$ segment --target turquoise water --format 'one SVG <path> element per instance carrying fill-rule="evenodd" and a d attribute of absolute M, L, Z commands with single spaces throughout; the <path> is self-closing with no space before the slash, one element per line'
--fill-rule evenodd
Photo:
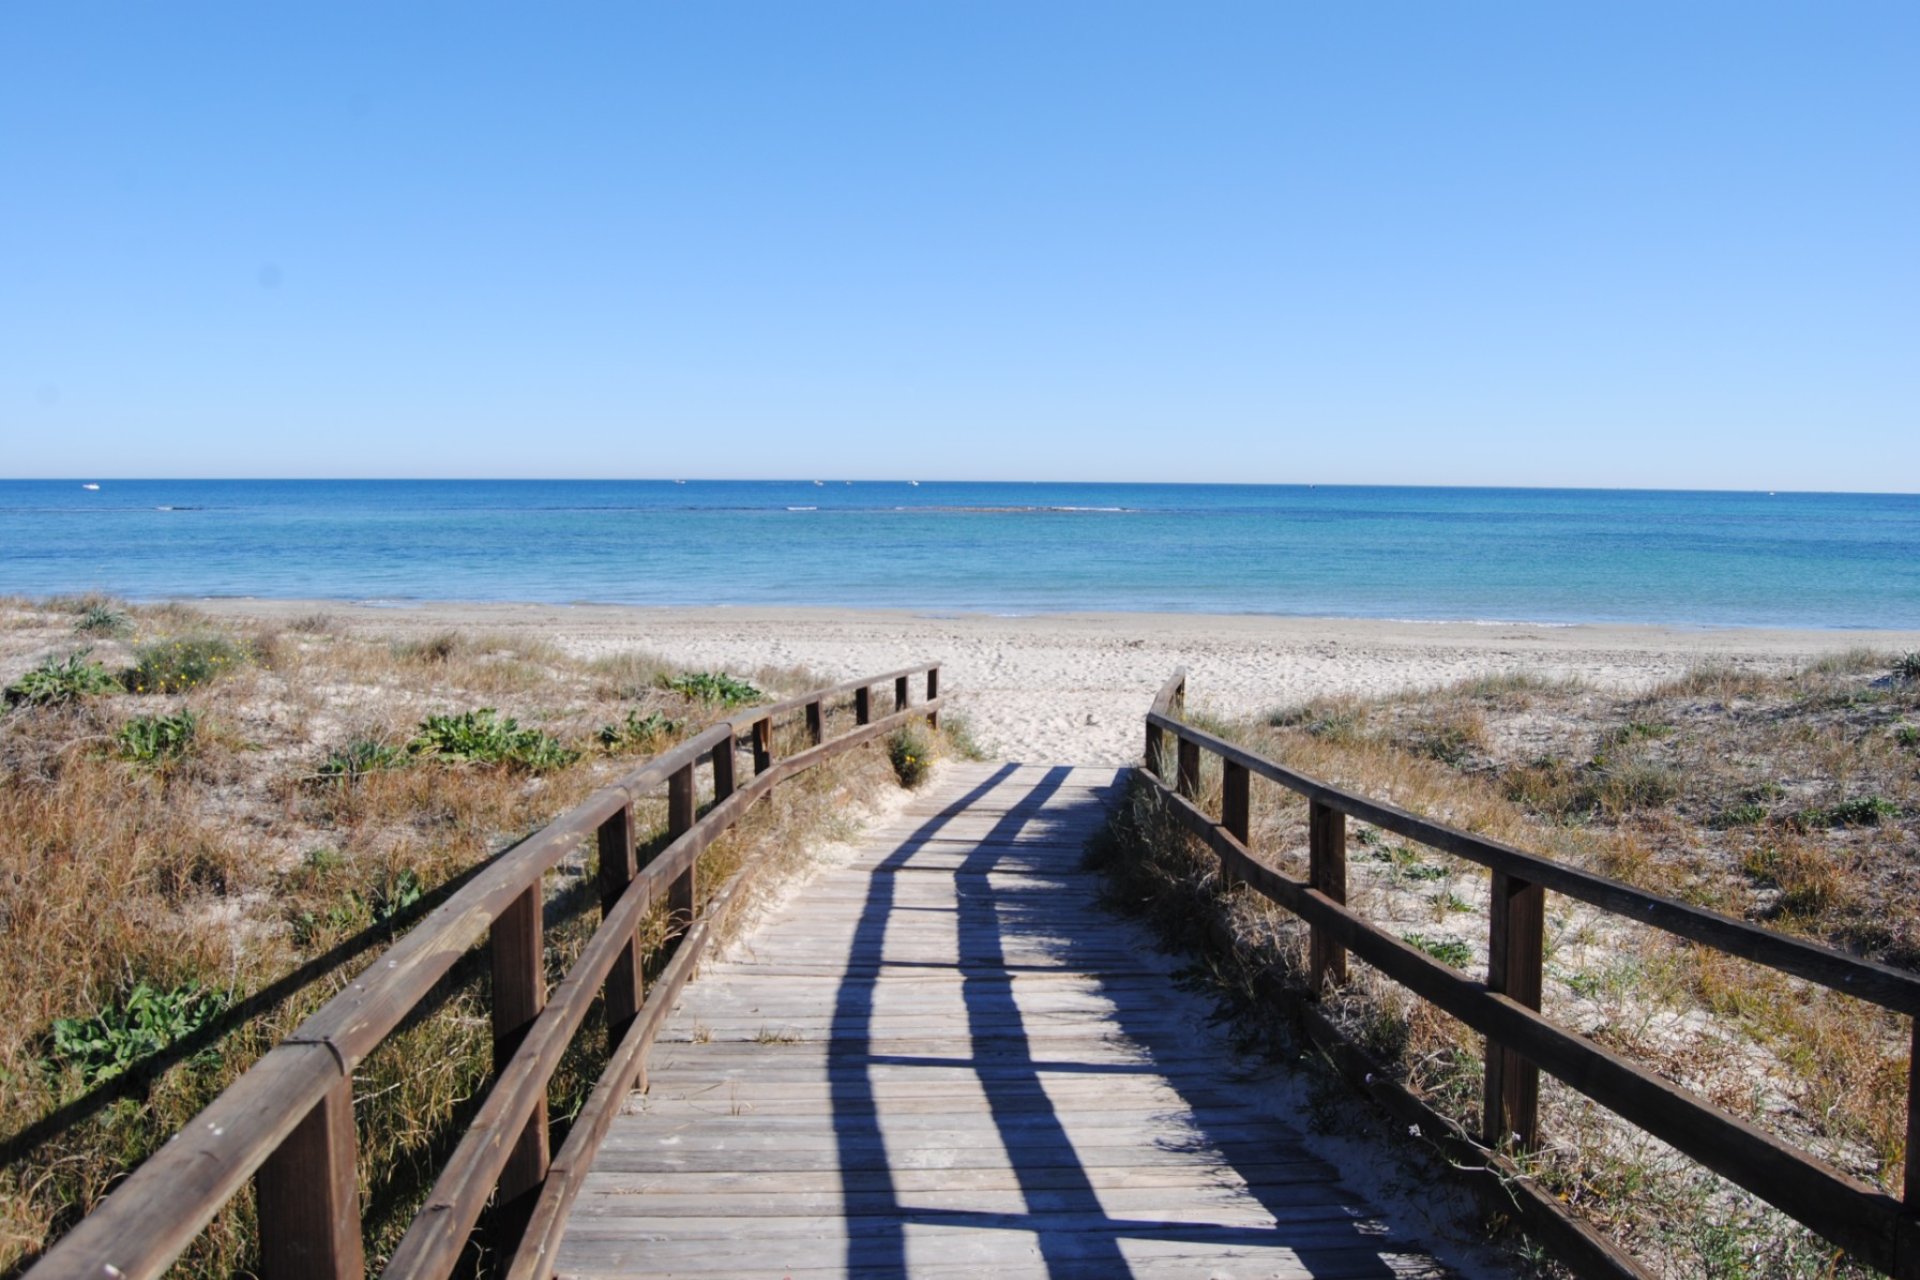
<path fill-rule="evenodd" d="M 314 597 L 359 600 L 504 600 L 685 605 L 809 604 L 1014 613 L 1122 610 L 1553 622 L 1616 621 L 1704 625 L 1920 628 L 1920 496 L 1358 487 L 667 481 L 102 481 L 95 492 L 75 481 L 0 481 L 0 592 L 36 595 L 98 589 L 140 599 L 176 596 Z"/>

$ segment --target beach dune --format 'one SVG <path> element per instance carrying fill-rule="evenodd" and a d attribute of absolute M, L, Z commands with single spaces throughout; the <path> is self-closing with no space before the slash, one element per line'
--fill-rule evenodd
<path fill-rule="evenodd" d="M 1765 672 L 1784 670 L 1824 654 L 1864 647 L 1899 652 L 1920 650 L 1920 631 L 1695 629 L 1632 625 L 1552 626 L 1522 623 L 1439 623 L 1243 615 L 1080 613 L 1013 617 L 821 608 L 671 608 L 595 605 L 431 603 L 394 607 L 332 602 L 215 599 L 194 603 L 217 616 L 289 621 L 323 611 L 361 632 L 411 637 L 452 629 L 537 637 L 581 658 L 641 649 L 685 665 L 744 672 L 767 666 L 801 666 L 838 680 L 931 658 L 945 662 L 945 691 L 984 749 L 998 759 L 1122 765 L 1140 756 L 1142 716 L 1153 693 L 1178 666 L 1189 670 L 1192 705 L 1227 714 L 1257 713 L 1320 696 L 1377 694 L 1511 672 L 1580 679 L 1604 689 L 1634 692 L 1709 661 Z"/>

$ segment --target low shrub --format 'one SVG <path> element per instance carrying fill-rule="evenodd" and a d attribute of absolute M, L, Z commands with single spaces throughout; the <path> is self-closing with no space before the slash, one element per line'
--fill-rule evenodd
<path fill-rule="evenodd" d="M 325 780 L 351 783 L 366 775 L 405 767 L 410 759 L 407 749 L 370 738 L 355 738 L 344 747 L 330 753 L 317 772 L 318 777 Z"/>
<path fill-rule="evenodd" d="M 247 652 L 226 637 L 217 635 L 200 635 L 175 638 L 143 646 L 135 652 L 135 665 L 122 675 L 121 682 L 131 692 L 145 694 L 186 692 L 206 685 L 244 664 L 247 659 Z"/>
<path fill-rule="evenodd" d="M 1453 938 L 1433 938 L 1417 932 L 1409 932 L 1401 935 L 1402 940 L 1436 960 L 1457 969 L 1465 968 L 1473 959 L 1473 950 L 1466 942 Z"/>
<path fill-rule="evenodd" d="M 132 618 L 125 612 L 105 604 L 89 604 L 81 610 L 74 626 L 74 631 L 79 634 L 114 637 L 129 634 L 133 629 Z"/>
<path fill-rule="evenodd" d="M 661 682 L 664 688 L 700 702 L 730 707 L 762 701 L 766 696 L 764 692 L 751 683 L 723 673 L 700 671 L 667 677 Z"/>
<path fill-rule="evenodd" d="M 121 1075 L 135 1064 L 200 1029 L 228 1008 L 232 999 L 227 992 L 191 981 L 165 991 L 140 983 L 120 1002 L 90 1017 L 55 1019 L 47 1038 L 46 1066 L 54 1073 L 76 1068 L 84 1088 Z"/>
<path fill-rule="evenodd" d="M 655 710 L 642 717 L 637 710 L 629 710 L 623 720 L 609 723 L 601 727 L 597 736 L 602 746 L 611 752 L 648 750 L 660 739 L 678 731 L 682 723 Z"/>
<path fill-rule="evenodd" d="M 500 718 L 491 707 L 457 714 L 429 716 L 421 722 L 416 736 L 408 746 L 411 752 L 444 760 L 489 765 L 499 765 L 534 772 L 563 768 L 577 761 L 579 753 L 563 746 L 556 738 L 535 729 L 521 727 L 513 717 Z"/>
<path fill-rule="evenodd" d="M 125 722 L 115 736 L 115 749 L 120 758 L 143 764 L 156 765 L 184 756 L 192 749 L 200 724 L 198 716 L 188 708 L 176 713 L 135 717 Z"/>
<path fill-rule="evenodd" d="M 1920 682 L 1920 651 L 1903 653 L 1895 662 L 1892 673 L 1895 679 L 1901 682 Z"/>
<path fill-rule="evenodd" d="M 1848 826 L 1878 826 L 1884 821 L 1897 818 L 1901 811 L 1898 805 L 1878 796 L 1863 796 L 1841 802 L 1827 811 L 1828 825 L 1837 827 Z"/>
<path fill-rule="evenodd" d="M 912 790 L 925 781 L 931 769 L 931 748 L 925 736 L 917 728 L 909 727 L 895 731 L 887 740 L 888 758 L 902 786 Z"/>
<path fill-rule="evenodd" d="M 48 658 L 8 686 L 4 694 L 7 705 L 50 705 L 118 692 L 120 685 L 104 666 L 90 660 L 91 649 L 82 649 L 62 659 Z"/>

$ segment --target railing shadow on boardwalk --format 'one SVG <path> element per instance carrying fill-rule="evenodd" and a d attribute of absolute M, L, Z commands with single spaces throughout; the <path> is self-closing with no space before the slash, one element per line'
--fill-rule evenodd
<path fill-rule="evenodd" d="M 951 823 L 1011 778 L 1017 766 L 1006 765 L 925 822 L 876 868 L 850 947 L 845 978 L 835 999 L 828 1063 L 834 1125 L 847 1200 L 846 1266 L 850 1276 L 908 1275 L 907 1229 L 918 1224 L 1031 1233 L 1050 1275 L 1130 1275 L 1123 1241 L 1186 1243 L 1253 1252 L 1285 1248 L 1291 1265 L 1310 1276 L 1395 1276 L 1382 1254 L 1403 1247 L 1346 1206 L 1332 1167 L 1294 1156 L 1280 1172 L 1262 1133 L 1247 1133 L 1244 1102 L 1227 1115 L 1221 1103 L 1233 1086 L 1221 1054 L 1194 1046 L 1191 1032 L 1169 1023 L 1164 984 L 1115 982 L 1101 972 L 1101 958 L 1074 964 L 1081 943 L 1061 930 L 1046 895 L 1062 885 L 1008 889 L 990 878 L 1017 851 L 1010 843 L 1065 782 L 1071 770 L 1055 766 L 973 845 L 958 869 L 957 955 L 972 1058 L 894 1056 L 872 1051 L 876 972 L 901 965 L 884 958 L 887 927 L 896 909 L 896 876 Z M 1075 1073 L 1151 1075 L 1163 1077 L 1186 1105 L 1166 1107 L 1166 1119 L 1183 1127 L 1178 1150 L 1217 1154 L 1219 1179 L 1271 1213 L 1276 1226 L 1241 1226 L 1108 1216 L 1080 1151 L 1044 1087 L 1043 1076 Z M 1023 1214 L 913 1208 L 898 1195 L 886 1151 L 870 1067 L 966 1068 L 975 1072 L 1028 1212 Z M 1049 947 L 1063 965 L 1095 975 L 1117 1028 L 1141 1050 L 1137 1061 L 1090 1061 L 1045 1057 L 1047 1040 L 1029 1040 L 1007 961 L 1008 942 Z M 1099 798 L 1049 811 L 1049 818 L 1105 818 L 1105 804 Z M 1305 1207 L 1313 1220 L 1290 1233 Z"/>

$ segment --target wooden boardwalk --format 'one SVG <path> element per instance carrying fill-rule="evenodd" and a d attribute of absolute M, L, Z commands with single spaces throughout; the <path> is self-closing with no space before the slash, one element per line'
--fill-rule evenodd
<path fill-rule="evenodd" d="M 1373 1277 L 1445 1275 L 1417 1245 L 1390 1234 L 1329 1166 L 1303 1150 L 1297 1125 L 1261 1105 L 1266 1068 L 1237 1059 L 1208 1019 L 1210 1004 L 1173 983 L 1174 960 L 1159 953 L 1140 929 L 1099 907 L 1097 877 L 1080 870 L 1081 852 L 1125 770 L 963 764 L 898 818 L 869 833 L 853 863 L 824 872 L 726 959 L 705 964 L 660 1036 L 647 1083 L 614 1122 L 577 1200 L 557 1259 L 558 1276 L 1052 1276 Z"/>

